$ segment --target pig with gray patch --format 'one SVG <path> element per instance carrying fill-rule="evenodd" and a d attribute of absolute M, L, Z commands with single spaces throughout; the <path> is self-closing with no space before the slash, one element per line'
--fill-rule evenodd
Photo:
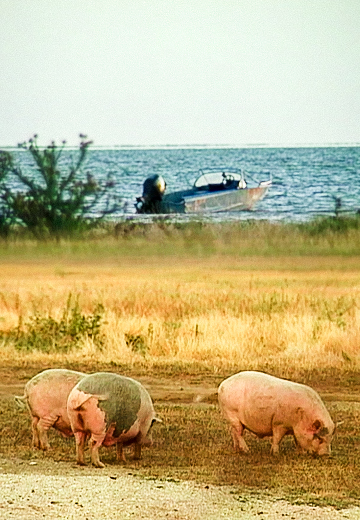
<path fill-rule="evenodd" d="M 111 373 L 101 372 L 89 375 L 80 381 L 73 389 L 69 395 L 67 409 L 76 442 L 76 460 L 79 465 L 85 465 L 84 452 L 85 441 L 90 437 L 89 441 L 91 461 L 94 466 L 102 468 L 104 464 L 99 460 L 99 448 L 103 446 L 110 446 L 116 444 L 117 450 L 117 460 L 125 461 L 123 446 L 135 444 L 135 458 L 139 459 L 141 455 L 141 446 L 151 444 L 148 433 L 154 421 L 159 421 L 156 416 L 151 398 L 146 389 L 137 380 Z"/>
<path fill-rule="evenodd" d="M 41 449 L 45 451 L 50 448 L 47 433 L 50 428 L 53 427 L 66 437 L 73 436 L 67 412 L 67 400 L 70 392 L 74 387 L 85 375 L 83 373 L 65 369 L 48 369 L 38 374 L 26 383 L 23 396 L 15 396 L 16 402 L 21 406 L 27 405 L 32 419 L 32 430 L 33 438 L 32 443 L 34 448 Z"/>
<path fill-rule="evenodd" d="M 218 391 L 219 406 L 224 417 L 231 424 L 234 450 L 248 453 L 249 449 L 243 437 L 244 429 L 249 430 L 261 438 L 268 436 L 272 437 L 271 453 L 276 455 L 279 451 L 279 444 L 285 435 L 293 435 L 299 452 L 306 452 L 316 455 L 330 455 L 332 438 L 335 430 L 335 426 L 323 402 L 317 392 L 308 386 L 279 378 L 264 373 L 253 371 L 244 371 L 229 377 L 220 384 Z"/>

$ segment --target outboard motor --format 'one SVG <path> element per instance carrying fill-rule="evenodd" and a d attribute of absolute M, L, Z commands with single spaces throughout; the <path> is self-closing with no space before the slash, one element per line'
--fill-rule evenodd
<path fill-rule="evenodd" d="M 142 197 L 138 197 L 135 206 L 137 213 L 160 213 L 160 204 L 166 188 L 166 183 L 164 179 L 161 175 L 156 174 L 147 178 L 143 185 L 143 192 Z"/>

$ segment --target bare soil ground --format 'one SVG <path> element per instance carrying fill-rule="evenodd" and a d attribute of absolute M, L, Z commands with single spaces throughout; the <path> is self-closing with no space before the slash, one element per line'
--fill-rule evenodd
<path fill-rule="evenodd" d="M 319 507 L 308 505 L 297 505 L 264 493 L 239 495 L 230 487 L 205 486 L 194 482 L 164 480 L 144 478 L 128 472 L 125 468 L 107 468 L 99 470 L 90 467 L 80 468 L 68 463 L 52 463 L 48 461 L 28 462 L 17 460 L 10 461 L 0 460 L 0 485 L 1 489 L 0 508 L 0 518 L 6 520 L 13 519 L 26 520 L 43 518 L 50 519 L 83 519 L 94 520 L 107 519 L 200 520 L 240 519 L 245 520 L 259 518 L 269 520 L 277 520 L 281 518 L 296 520 L 320 519 L 337 520 L 343 519 L 356 520 L 360 519 L 360 507 L 355 507 L 339 511 L 332 507 Z"/>
<path fill-rule="evenodd" d="M 27 520 L 43 518 L 50 519 L 84 519 L 93 520 L 108 519 L 201 520 L 240 519 L 244 520 L 259 518 L 266 520 L 285 519 L 300 520 L 341 519 L 356 520 L 360 519 L 360 505 L 338 510 L 334 507 L 323 507 L 302 503 L 290 503 L 282 497 L 276 496 L 263 490 L 242 492 L 238 486 L 215 486 L 196 481 L 187 481 L 169 478 L 155 478 L 143 475 L 136 469 L 123 466 L 107 466 L 101 470 L 89 466 L 80 468 L 74 463 L 64 461 L 56 462 L 50 458 L 7 458 L 0 452 L 0 519 L 12 519 Z M 207 378 L 183 378 L 169 377 L 157 378 L 146 375 L 137 377 L 150 391 L 155 403 L 190 403 L 201 399 L 205 405 L 216 402 L 216 390 L 220 379 L 215 376 Z M 0 372 L 0 400 L 10 400 L 15 395 L 22 395 L 24 384 L 33 374 L 41 370 L 4 368 Z M 341 388 L 329 388 L 328 393 L 340 392 Z M 347 400 L 356 399 L 348 394 Z"/>

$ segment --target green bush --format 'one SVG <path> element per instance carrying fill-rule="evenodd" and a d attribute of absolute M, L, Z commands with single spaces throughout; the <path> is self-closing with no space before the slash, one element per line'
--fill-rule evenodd
<path fill-rule="evenodd" d="M 14 220 L 12 212 L 8 205 L 6 204 L 1 192 L 1 188 L 4 184 L 4 180 L 13 167 L 13 159 L 10 153 L 5 151 L 0 151 L 0 236 L 5 237 L 9 235 L 11 227 L 14 222 Z"/>
<path fill-rule="evenodd" d="M 60 170 L 61 160 L 66 141 L 59 148 L 53 141 L 47 148 L 40 148 L 37 142 L 37 136 L 19 145 L 23 149 L 27 150 L 30 154 L 37 172 L 24 172 L 19 164 L 15 164 L 13 156 L 8 152 L 0 150 L 0 234 L 6 237 L 16 223 L 26 227 L 37 239 L 56 238 L 73 236 L 96 226 L 100 220 L 119 209 L 121 203 L 114 193 L 114 184 L 109 175 L 103 183 L 99 183 L 90 173 L 84 173 L 83 169 L 91 141 L 87 141 L 85 136 L 80 134 L 81 141 L 76 159 L 68 166 L 64 166 L 64 172 Z M 90 217 L 91 211 L 95 208 L 99 209 L 97 217 Z M 20 185 L 19 190 L 14 190 L 12 179 Z M 101 200 L 101 209 L 99 205 Z"/>

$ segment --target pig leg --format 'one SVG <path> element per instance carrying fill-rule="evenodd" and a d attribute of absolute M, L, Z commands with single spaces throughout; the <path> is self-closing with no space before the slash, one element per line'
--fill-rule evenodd
<path fill-rule="evenodd" d="M 41 417 L 37 424 L 37 428 L 39 436 L 39 438 L 40 448 L 45 451 L 49 449 L 50 449 L 50 445 L 48 441 L 47 433 L 50 428 L 51 427 L 55 424 L 58 419 L 58 415 L 48 415 L 50 416 Z"/>
<path fill-rule="evenodd" d="M 141 444 L 139 442 L 135 442 L 134 447 L 134 460 L 140 460 L 141 458 Z"/>
<path fill-rule="evenodd" d="M 117 462 L 126 462 L 126 459 L 125 454 L 123 448 L 123 444 L 120 442 L 116 444 L 116 456 Z"/>
<path fill-rule="evenodd" d="M 100 468 L 104 468 L 106 466 L 100 461 L 99 454 L 99 449 L 101 446 L 105 438 L 105 434 L 98 435 L 96 434 L 92 434 L 89 442 L 91 457 L 92 464 L 96 467 Z"/>
<path fill-rule="evenodd" d="M 153 445 L 153 441 L 151 433 L 149 433 L 146 437 L 142 439 L 142 446 L 151 447 Z"/>
<path fill-rule="evenodd" d="M 76 443 L 76 461 L 78 465 L 84 466 L 85 464 L 84 449 L 86 438 L 87 436 L 85 432 L 74 432 L 75 439 Z"/>
<path fill-rule="evenodd" d="M 279 427 L 273 427 L 272 443 L 271 448 L 271 455 L 275 455 L 279 454 L 279 445 L 281 441 L 286 434 L 288 430 L 286 428 L 278 426 Z"/>
<path fill-rule="evenodd" d="M 303 453 L 303 449 L 302 448 L 298 442 L 295 435 L 294 434 L 294 439 L 296 448 L 296 452 L 300 454 L 301 453 Z"/>
<path fill-rule="evenodd" d="M 241 423 L 237 423 L 239 424 L 232 424 L 232 430 L 231 430 L 233 441 L 234 450 L 237 451 L 245 452 L 246 453 L 250 451 L 243 437 L 244 427 Z"/>
<path fill-rule="evenodd" d="M 32 418 L 32 436 L 33 434 L 32 442 L 33 448 L 38 449 L 40 449 L 40 442 L 39 435 L 38 431 L 37 426 L 39 419 L 38 417 L 34 416 Z"/>

